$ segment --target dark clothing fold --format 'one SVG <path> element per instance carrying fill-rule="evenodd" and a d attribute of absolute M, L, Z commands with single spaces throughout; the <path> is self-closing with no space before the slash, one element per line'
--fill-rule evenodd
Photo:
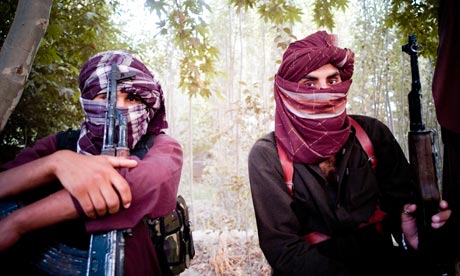
<path fill-rule="evenodd" d="M 323 176 L 318 165 L 308 165 L 294 162 L 294 197 L 290 196 L 283 177 L 283 172 L 278 156 L 274 134 L 270 133 L 256 142 L 249 155 L 249 173 L 252 195 L 256 216 L 260 245 L 273 270 L 274 275 L 399 275 L 419 275 L 411 264 L 412 258 L 401 250 L 401 212 L 403 204 L 415 201 L 415 186 L 411 179 L 409 165 L 399 145 L 390 131 L 383 123 L 370 117 L 353 115 L 352 117 L 360 124 L 372 141 L 378 162 L 377 171 L 373 171 L 366 155 L 355 135 L 353 127 L 350 137 L 336 156 L 337 179 L 336 188 Z M 367 222 L 377 206 L 387 214 L 381 225 L 383 232 L 374 225 L 359 227 L 361 223 Z M 320 232 L 333 238 L 317 244 L 309 244 L 303 236 L 313 231 Z"/>
<path fill-rule="evenodd" d="M 144 217 L 155 218 L 166 215 L 176 207 L 176 200 L 182 165 L 182 150 L 180 144 L 167 134 L 160 134 L 155 137 L 153 145 L 141 160 L 136 156 L 129 157 L 138 160 L 138 165 L 130 169 L 123 168 L 118 169 L 120 173 L 129 183 L 133 197 L 131 206 L 127 209 L 120 210 L 117 214 L 101 217 L 97 219 L 91 219 L 84 217 L 68 222 L 64 222 L 27 235 L 26 240 L 8 252 L 3 252 L 1 256 L 11 253 L 20 256 L 25 267 L 34 262 L 33 252 L 24 255 L 24 251 L 29 251 L 33 248 L 41 250 L 40 245 L 43 240 L 50 239 L 83 250 L 88 250 L 90 233 L 103 232 L 116 229 L 131 229 L 132 235 L 126 236 L 125 240 L 126 244 L 125 253 L 126 260 L 125 271 L 125 276 L 161 275 L 160 265 L 152 242 L 143 221 Z M 33 147 L 22 150 L 14 160 L 3 165 L 0 169 L 7 169 L 15 167 L 51 154 L 57 151 L 56 135 L 49 135 L 36 143 Z M 28 204 L 62 188 L 61 184 L 57 181 L 51 185 L 46 185 L 42 188 L 28 192 L 17 199 Z M 17 272 L 16 264 L 10 270 Z M 36 275 L 33 266 L 27 273 L 31 271 Z M 78 210 L 78 201 L 74 201 Z"/>

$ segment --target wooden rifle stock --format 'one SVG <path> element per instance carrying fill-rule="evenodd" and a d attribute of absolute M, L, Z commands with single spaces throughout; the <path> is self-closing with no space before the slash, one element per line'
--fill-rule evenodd
<path fill-rule="evenodd" d="M 431 130 L 426 130 L 422 118 L 421 89 L 418 64 L 418 43 L 415 35 L 409 35 L 408 39 L 408 43 L 402 46 L 402 51 L 410 55 L 411 64 L 412 82 L 411 90 L 408 96 L 410 121 L 410 130 L 408 134 L 409 154 L 409 159 L 412 172 L 417 185 L 419 189 L 420 203 L 418 207 L 417 216 L 419 239 L 419 249 L 423 250 L 429 248 L 430 239 L 428 234 L 432 231 L 431 224 L 431 217 L 439 211 L 439 207 L 440 195 L 439 191 L 436 165 L 437 161 L 437 154 L 433 142 L 436 132 Z"/>
<path fill-rule="evenodd" d="M 430 131 L 411 131 L 408 136 L 409 144 L 409 156 L 412 172 L 418 185 L 421 200 L 418 213 L 419 213 L 418 224 L 419 222 L 419 228 L 426 229 L 420 232 L 419 240 L 423 241 L 426 237 L 423 234 L 431 228 L 431 217 L 438 212 L 439 208 L 440 195 L 437 183 L 436 164 L 436 156 L 433 150 L 433 141 L 432 136 L 434 133 Z M 423 242 L 419 243 L 423 247 Z"/>

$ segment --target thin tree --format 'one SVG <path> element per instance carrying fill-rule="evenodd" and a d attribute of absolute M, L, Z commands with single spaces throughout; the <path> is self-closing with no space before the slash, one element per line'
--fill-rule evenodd
<path fill-rule="evenodd" d="M 0 132 L 3 130 L 10 115 L 12 114 L 22 95 L 23 90 L 41 41 L 48 27 L 51 9 L 53 0 L 31 1 L 19 0 L 13 23 L 5 41 L 0 51 Z"/>

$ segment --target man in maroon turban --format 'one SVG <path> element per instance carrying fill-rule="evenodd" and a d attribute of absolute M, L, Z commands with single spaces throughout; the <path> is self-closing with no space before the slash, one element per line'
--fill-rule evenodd
<path fill-rule="evenodd" d="M 366 116 L 350 115 L 346 113 L 347 94 L 352 82 L 354 55 L 351 50 L 337 47 L 335 37 L 323 31 L 319 31 L 301 40 L 291 43 L 285 53 L 274 82 L 274 94 L 276 103 L 275 120 L 275 130 L 257 141 L 249 154 L 249 177 L 258 230 L 260 246 L 275 275 L 424 275 L 416 274 L 424 269 L 413 265 L 417 261 L 404 252 L 404 247 L 414 251 L 418 249 L 418 236 L 414 215 L 417 207 L 414 203 L 416 189 L 410 175 L 409 165 L 400 147 L 390 131 L 382 122 Z M 432 227 L 437 228 L 443 226 L 450 215 L 446 201 L 439 204 L 443 211 L 433 216 Z"/>
<path fill-rule="evenodd" d="M 0 254 L 7 257 L 9 252 L 19 252 L 19 256 L 26 259 L 23 266 L 13 266 L 11 271 L 17 275 L 79 275 L 85 271 L 66 271 L 73 265 L 60 253 L 56 253 L 57 258 L 62 260 L 62 271 L 41 261 L 42 257 L 49 260 L 51 254 L 44 250 L 49 239 L 70 248 L 87 258 L 90 234 L 120 229 L 130 229 L 130 234 L 125 236 L 125 275 L 162 275 L 156 251 L 144 222 L 146 218 L 157 218 L 170 213 L 176 206 L 176 200 L 182 165 L 182 149 L 177 141 L 162 131 L 167 128 L 163 92 L 160 85 L 144 64 L 132 54 L 124 51 L 108 51 L 94 55 L 82 67 L 79 78 L 82 106 L 86 115 L 80 130 L 50 135 L 38 141 L 33 147 L 22 150 L 14 160 L 2 166 L 0 176 L 0 199 L 18 200 L 25 205 L 0 220 Z M 118 112 L 126 117 L 128 146 L 132 154 L 129 158 L 100 155 L 103 142 L 107 92 L 110 84 L 109 76 L 113 64 L 121 73 L 134 72 L 136 78 L 124 80 L 117 85 L 116 103 Z M 28 254 L 24 254 L 23 248 L 27 248 Z M 145 141 L 154 141 L 152 146 Z M 3 272 L 10 270 L 2 268 Z"/>

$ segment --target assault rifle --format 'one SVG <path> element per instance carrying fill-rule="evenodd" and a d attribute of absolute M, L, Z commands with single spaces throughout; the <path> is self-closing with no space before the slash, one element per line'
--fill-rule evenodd
<path fill-rule="evenodd" d="M 418 185 L 421 201 L 418 207 L 417 216 L 419 239 L 419 250 L 427 250 L 430 242 L 429 235 L 432 230 L 431 225 L 431 217 L 439 211 L 439 207 L 440 195 L 438 185 L 438 180 L 436 167 L 437 161 L 437 152 L 434 140 L 437 136 L 436 130 L 426 129 L 422 117 L 422 108 L 421 99 L 422 97 L 418 63 L 418 54 L 420 47 L 417 41 L 416 36 L 412 34 L 408 36 L 408 43 L 402 46 L 402 51 L 410 55 L 410 60 L 412 76 L 412 81 L 411 90 L 408 96 L 410 123 L 410 130 L 408 134 L 409 154 L 410 165 L 417 185 Z"/>
<path fill-rule="evenodd" d="M 101 155 L 120 156 L 126 157 L 130 155 L 127 139 L 127 127 L 126 118 L 116 109 L 117 89 L 118 83 L 128 79 L 135 79 L 135 72 L 130 72 L 122 73 L 116 64 L 112 64 L 111 71 L 109 74 L 109 84 L 106 99 L 107 100 L 104 131 L 103 143 Z M 91 234 L 87 268 L 87 276 L 120 276 L 124 274 L 124 250 L 125 246 L 124 235 L 129 232 L 129 229 L 114 230 L 104 233 Z M 117 119 L 119 129 L 117 146 L 114 141 L 115 128 Z"/>

